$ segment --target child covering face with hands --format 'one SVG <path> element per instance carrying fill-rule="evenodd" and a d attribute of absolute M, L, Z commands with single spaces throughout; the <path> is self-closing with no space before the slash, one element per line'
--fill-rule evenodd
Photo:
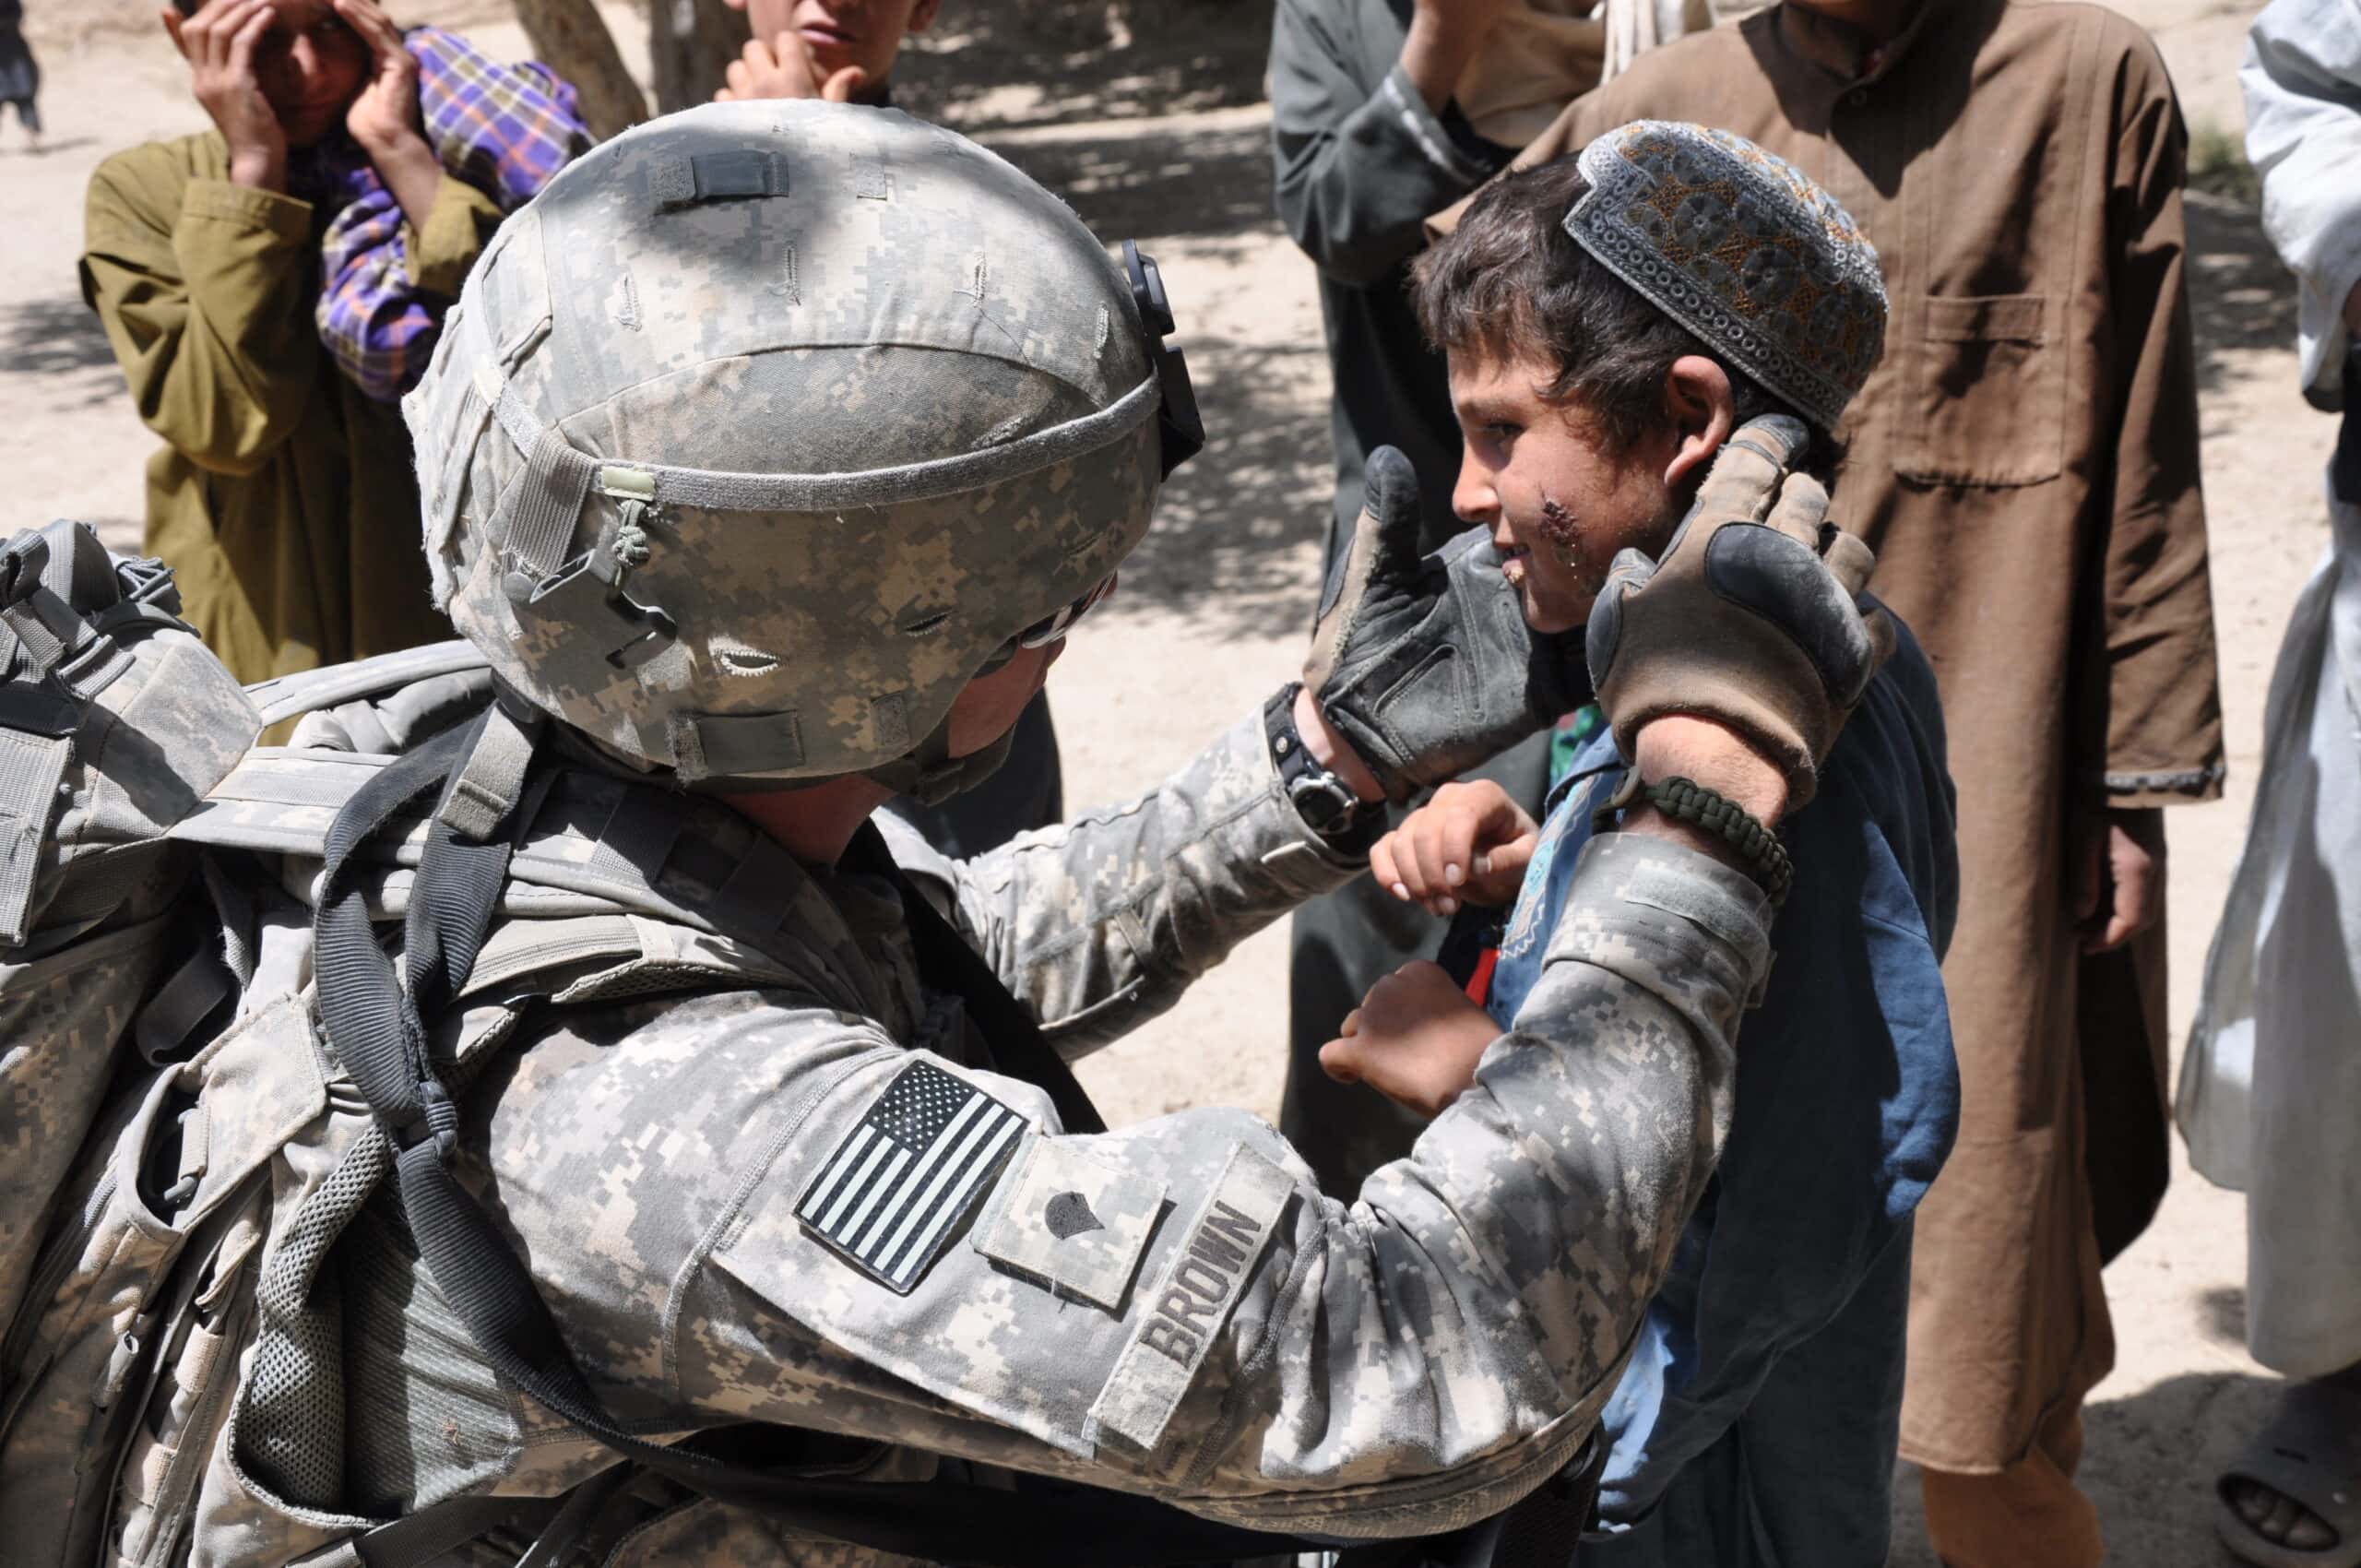
<path fill-rule="evenodd" d="M 717 100 L 804 98 L 877 104 L 888 101 L 888 76 L 904 39 L 931 26 L 941 0 L 727 0 L 732 8 L 746 11 L 752 35 L 740 58 L 726 68 L 727 86 L 716 93 Z"/>
<path fill-rule="evenodd" d="M 243 682 L 257 681 L 447 637 L 449 625 L 432 609 L 419 538 L 420 497 L 397 401 L 421 373 L 463 279 L 505 217 L 589 143 L 568 86 L 540 66 L 498 65 L 435 28 L 399 31 L 374 0 L 184 0 L 160 17 L 212 129 L 115 153 L 94 172 L 87 198 L 82 294 L 102 323 L 139 415 L 161 442 L 148 463 L 144 548 L 174 568 L 185 616 Z"/>

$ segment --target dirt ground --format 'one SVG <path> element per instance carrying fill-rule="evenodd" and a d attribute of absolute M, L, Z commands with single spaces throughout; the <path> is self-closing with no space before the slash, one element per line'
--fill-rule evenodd
<path fill-rule="evenodd" d="M 1272 220 L 1256 0 L 1170 0 L 1133 10 L 1139 26 L 1024 32 L 983 5 L 904 65 L 904 101 L 975 135 L 1067 196 L 1102 237 L 1139 236 L 1159 258 L 1176 303 L 1213 445 L 1175 483 L 1118 600 L 1078 640 L 1053 685 L 1072 804 L 1133 792 L 1262 697 L 1297 664 L 1309 612 L 1326 468 L 1325 367 L 1311 271 Z M 68 515 L 97 522 L 120 547 L 136 544 L 142 463 L 150 447 L 75 280 L 81 193 L 92 166 L 112 149 L 204 125 L 161 39 L 119 24 L 153 9 L 115 0 L 33 0 L 30 29 L 45 60 L 49 151 L 24 156 L 12 125 L 0 135 L 0 469 L 9 477 L 18 525 Z M 2193 303 L 2201 340 L 2204 447 L 2232 777 L 2225 802 L 2170 814 L 2173 1012 L 2179 1033 L 2247 818 L 2268 671 L 2293 595 L 2327 538 L 2319 484 L 2333 426 L 2304 407 L 2294 386 L 2294 291 L 2239 199 L 2198 194 L 2190 202 Z M 2272 1381 L 2242 1353 L 2243 1214 L 2238 1199 L 2208 1188 L 2181 1164 L 2157 1222 L 2110 1271 L 2119 1368 L 2093 1398 L 2086 1471 L 2118 1562 L 2151 1568 L 2213 1568 L 2227 1562 L 2207 1527 L 2211 1477 L 2265 1411 Z M 1086 1065 L 1083 1075 L 1115 1121 L 1213 1101 L 1275 1111 L 1282 1071 L 1285 932 L 1251 941 L 1175 1012 Z M 2195 129 L 2234 135 L 2241 128 L 2235 74 L 2252 0 L 2130 0 L 2122 7 L 2157 31 Z M 494 53 L 521 53 L 522 39 L 492 0 L 397 6 L 403 19 L 462 18 Z M 1907 1485 L 1898 1504 L 1897 1568 L 1931 1568 Z"/>

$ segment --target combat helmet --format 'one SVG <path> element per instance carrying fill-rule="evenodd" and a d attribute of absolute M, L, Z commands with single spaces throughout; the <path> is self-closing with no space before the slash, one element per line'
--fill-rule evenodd
<path fill-rule="evenodd" d="M 979 771 L 948 758 L 948 709 L 969 679 L 1102 587 L 1144 534 L 1160 480 L 1203 441 L 1154 266 L 1127 246 L 1120 266 L 1062 202 L 994 154 L 898 112 L 810 101 L 701 106 L 630 130 L 573 163 L 506 223 L 468 279 L 426 374 L 403 405 L 416 446 L 434 600 L 487 658 L 506 697 L 561 719 L 625 763 L 705 787 L 765 787 L 861 773 L 931 798 Z"/>

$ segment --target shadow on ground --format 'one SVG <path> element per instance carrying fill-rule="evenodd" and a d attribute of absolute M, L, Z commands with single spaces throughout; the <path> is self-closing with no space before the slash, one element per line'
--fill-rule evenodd
<path fill-rule="evenodd" d="M 2200 393 L 2219 392 L 2225 383 L 2228 355 L 2247 350 L 2282 350 L 2296 338 L 2297 300 L 2293 282 L 2261 230 L 2259 211 L 2250 200 L 2194 189 L 2186 197 L 2188 237 L 2188 285 L 2195 330 Z"/>
<path fill-rule="evenodd" d="M 99 320 L 77 296 L 58 296 L 28 301 L 0 303 L 0 374 L 47 374 L 82 371 L 113 364 L 113 352 Z"/>
<path fill-rule="evenodd" d="M 2176 1376 L 2138 1394 L 2094 1402 L 2086 1408 L 2084 1459 L 2077 1479 L 2097 1505 L 2110 1562 L 2147 1568 L 2239 1568 L 2238 1561 L 2218 1543 L 2213 1526 L 2215 1478 L 2270 1414 L 2280 1388 L 2276 1380 L 2246 1372 L 2222 1372 Z M 1896 1479 L 1894 1549 L 1889 1568 L 1937 1568 L 1926 1542 L 1916 1472 L 1905 1465 Z"/>
<path fill-rule="evenodd" d="M 1329 448 L 1323 402 L 1303 395 L 1304 377 L 1324 374 L 1324 353 L 1319 343 L 1282 346 L 1192 338 L 1188 351 L 1208 434 L 1208 448 L 1177 473 L 1163 493 L 1151 532 L 1124 567 L 1121 605 L 1153 606 L 1186 615 L 1209 636 L 1285 636 L 1308 630 L 1328 497 Z"/>
<path fill-rule="evenodd" d="M 1110 244 L 1129 236 L 1148 242 L 1159 237 L 1184 235 L 1228 243 L 1214 246 L 1215 255 L 1234 258 L 1254 244 L 1254 232 L 1275 227 L 1268 128 L 1259 120 L 1247 125 L 1045 139 L 1011 139 L 985 132 L 977 138 L 1070 203 L 1095 234 Z"/>
<path fill-rule="evenodd" d="M 1255 102 L 1261 99 L 1271 26 L 1272 0 L 995 0 L 947 9 L 936 31 L 916 38 L 895 66 L 896 101 L 919 114 L 972 135 L 988 130 L 1167 115 Z"/>

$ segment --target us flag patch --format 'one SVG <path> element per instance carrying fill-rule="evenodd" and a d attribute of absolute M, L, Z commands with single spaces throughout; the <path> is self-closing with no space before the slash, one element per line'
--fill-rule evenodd
<path fill-rule="evenodd" d="M 921 1059 L 908 1066 L 875 1100 L 854 1131 L 832 1152 L 794 1211 L 807 1230 L 866 1274 L 898 1293 L 908 1294 L 949 1238 L 952 1228 L 988 1184 L 1028 1125 L 1023 1116 L 961 1079 Z"/>

